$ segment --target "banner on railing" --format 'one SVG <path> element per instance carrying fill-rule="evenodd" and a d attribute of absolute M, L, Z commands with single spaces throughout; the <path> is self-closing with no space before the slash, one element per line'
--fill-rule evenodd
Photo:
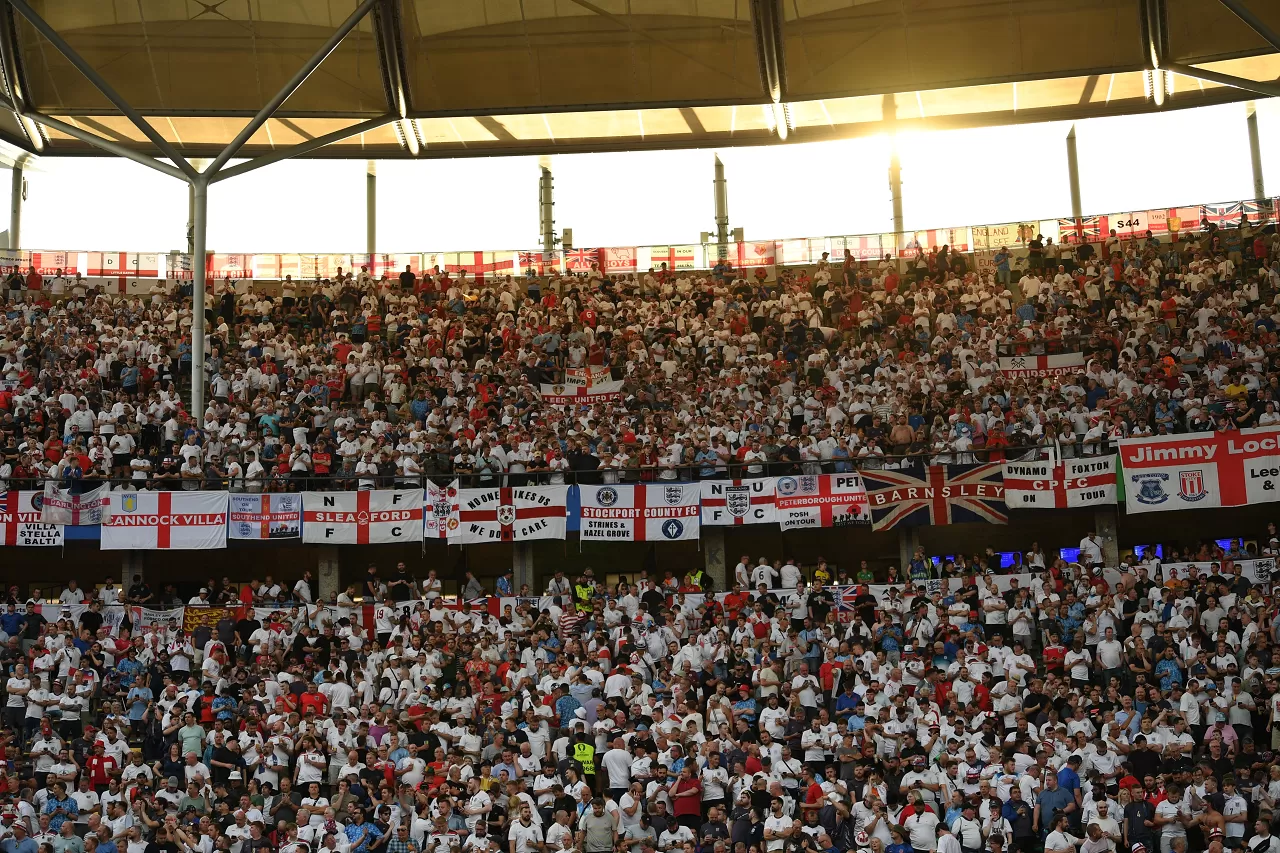
<path fill-rule="evenodd" d="M 700 489 L 697 483 L 675 483 L 659 485 L 609 485 L 580 487 L 581 511 L 580 534 L 582 540 L 631 541 L 673 541 L 696 540 L 700 534 Z"/>
<path fill-rule="evenodd" d="M 589 367 L 571 368 L 566 368 L 564 384 L 567 388 L 583 388 L 592 389 L 609 380 L 611 373 L 610 367 L 603 365 L 594 365 Z"/>
<path fill-rule="evenodd" d="M 295 493 L 272 493 L 268 494 L 231 494 L 230 499 L 230 515 L 229 538 L 244 540 L 271 540 L 297 538 L 301 535 L 302 495 Z"/>
<path fill-rule="evenodd" d="M 1127 439 L 1120 441 L 1119 454 L 1124 478 L 1127 513 L 1137 513 L 1196 508 L 1230 507 L 1279 501 L 1280 487 L 1280 426 L 1236 431 L 1196 433 Z"/>
<path fill-rule="evenodd" d="M 742 480 L 711 480 L 701 482 L 702 523 L 711 526 L 720 526 L 774 523 L 776 519 L 775 496 L 775 482 L 772 477 Z"/>
<path fill-rule="evenodd" d="M 541 384 L 539 394 L 542 401 L 552 405 L 593 405 L 601 402 L 620 401 L 622 397 L 623 380 L 604 380 L 589 386 L 575 386 L 567 384 Z"/>
<path fill-rule="evenodd" d="M 1002 479 L 1004 466 L 1000 463 L 933 465 L 918 464 L 894 470 L 884 469 L 861 472 L 867 489 L 874 530 L 885 530 L 903 526 L 939 525 L 968 522 L 1006 524 L 1008 520 Z"/>
<path fill-rule="evenodd" d="M 457 518 L 453 511 L 453 504 L 458 488 L 458 479 L 446 486 L 440 486 L 430 481 L 425 484 L 424 495 L 424 538 L 429 540 L 434 539 L 446 539 L 451 529 L 457 526 Z"/>
<path fill-rule="evenodd" d="M 872 522 L 865 485 L 858 473 L 847 474 L 784 476 L 775 479 L 775 498 L 776 518 L 782 530 L 861 526 L 870 526 Z"/>
<path fill-rule="evenodd" d="M 44 495 L 39 491 L 21 491 L 12 489 L 0 494 L 0 546 L 34 547 L 62 546 L 64 533 L 62 526 L 42 522 L 42 506 Z"/>
<path fill-rule="evenodd" d="M 1054 378 L 1082 373 L 1086 363 L 1084 353 L 1065 353 L 1053 355 L 1022 355 L 999 358 L 999 369 L 1006 378 Z"/>
<path fill-rule="evenodd" d="M 109 492 L 109 486 L 104 484 L 83 493 L 75 494 L 51 481 L 45 486 L 40 507 L 40 520 L 47 524 L 79 526 L 86 525 L 90 526 L 101 524 L 106 497 Z"/>
<path fill-rule="evenodd" d="M 453 502 L 453 517 L 450 521 L 449 541 L 461 544 L 495 542 L 510 542 L 565 538 L 569 486 L 496 487 L 457 490 Z"/>
<path fill-rule="evenodd" d="M 1057 466 L 1047 461 L 1021 462 L 1005 462 L 1003 473 L 1006 506 L 1016 509 L 1057 509 L 1116 504 L 1116 464 L 1114 455 L 1062 460 Z"/>
<path fill-rule="evenodd" d="M 146 550 L 197 550 L 226 548 L 228 493 L 212 491 L 147 492 L 109 492 L 104 503 L 101 542 L 101 550 L 141 549 Z"/>
<path fill-rule="evenodd" d="M 302 492 L 303 520 L 303 542 L 311 544 L 386 544 L 423 540 L 423 489 L 403 489 L 399 490 L 364 490 L 356 492 Z"/>
<path fill-rule="evenodd" d="M 1264 558 L 1230 560 L 1233 564 L 1241 567 L 1241 574 L 1255 584 L 1270 584 L 1276 575 L 1276 559 L 1271 557 Z M 1193 567 L 1202 578 L 1213 575 L 1212 564 L 1218 562 L 1220 566 L 1227 561 L 1207 561 L 1161 563 L 1161 570 L 1165 580 L 1185 580 L 1190 576 L 1190 572 Z"/>

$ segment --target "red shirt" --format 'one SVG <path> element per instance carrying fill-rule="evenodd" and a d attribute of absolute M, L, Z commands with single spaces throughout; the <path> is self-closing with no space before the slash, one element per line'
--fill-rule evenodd
<path fill-rule="evenodd" d="M 325 711 L 327 704 L 327 698 L 322 694 L 318 692 L 314 693 L 303 693 L 300 698 L 300 703 L 301 709 L 304 714 L 308 711 L 312 711 L 318 715 L 322 715 Z"/>
<path fill-rule="evenodd" d="M 681 778 L 677 782 L 674 794 L 678 794 L 687 791 L 697 791 L 697 795 L 680 797 L 672 796 L 674 815 L 678 817 L 696 815 L 701 815 L 701 792 L 702 786 L 700 780 L 696 778 L 685 779 Z"/>
<path fill-rule="evenodd" d="M 101 756 L 93 755 L 86 759 L 86 769 L 89 773 L 90 780 L 92 785 L 107 785 L 109 780 L 109 771 L 117 768 L 117 763 L 114 756 L 106 755 Z"/>

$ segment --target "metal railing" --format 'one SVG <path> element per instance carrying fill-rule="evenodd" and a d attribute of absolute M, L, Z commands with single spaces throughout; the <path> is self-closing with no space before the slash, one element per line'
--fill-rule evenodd
<path fill-rule="evenodd" d="M 405 489 L 423 487 L 428 481 L 444 487 L 456 479 L 461 487 L 474 488 L 505 486 L 631 484 L 696 481 L 846 473 L 933 464 L 1021 461 L 1049 457 L 1049 445 L 1023 445 L 942 452 L 926 448 L 917 452 L 887 453 L 882 457 L 803 461 L 779 460 L 750 463 L 736 461 L 718 466 L 695 462 L 671 466 L 631 466 L 619 468 L 571 468 L 557 473 L 543 470 L 514 472 L 508 470 L 488 472 L 437 471 L 411 477 L 395 474 L 363 476 L 345 470 L 326 474 L 307 472 L 271 475 L 256 481 L 233 480 L 223 472 L 188 478 L 149 477 L 145 480 L 109 477 L 88 477 L 72 481 L 8 477 L 7 488 L 17 490 L 43 490 L 50 481 L 74 493 L 84 493 L 106 483 L 114 490 L 131 488 L 158 491 L 206 490 L 251 493 L 314 491 L 352 491 L 362 489 Z M 1103 447 L 1100 456 L 1114 452 L 1114 448 Z"/>

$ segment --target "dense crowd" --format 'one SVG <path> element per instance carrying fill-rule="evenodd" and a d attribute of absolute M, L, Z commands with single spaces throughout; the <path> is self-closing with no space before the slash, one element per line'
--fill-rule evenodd
<path fill-rule="evenodd" d="M 699 595 L 696 576 L 605 580 L 554 573 L 538 595 L 496 612 L 448 600 L 434 571 L 418 578 L 402 564 L 385 575 L 375 566 L 329 608 L 315 600 L 309 574 L 294 582 L 209 580 L 189 604 L 242 604 L 239 616 L 187 632 L 178 621 L 114 624 L 103 612 L 124 602 L 162 608 L 182 603 L 171 586 L 157 595 L 144 581 L 62 589 L 57 622 L 12 588 L 1 613 L 5 760 L 0 765 L 0 849 L 8 853 L 317 853 L 613 853 L 862 853 L 1140 853 L 1277 849 L 1280 793 L 1280 645 L 1269 586 L 1252 585 L 1230 553 L 1205 547 L 1181 556 L 1203 560 L 1203 570 L 1169 581 L 1154 554 L 1106 580 L 1081 542 L 1084 565 L 1066 563 L 1030 546 L 1017 579 L 997 574 L 998 556 L 930 560 L 921 551 L 881 595 L 867 564 L 807 566 L 742 555 L 722 596 Z M 463 598 L 513 594 L 509 573 L 486 591 L 470 576 Z M 353 611 L 359 599 L 376 603 L 367 629 Z M 860 584 L 852 597 L 834 595 L 832 582 Z"/>
<path fill-rule="evenodd" d="M 972 256 L 935 247 L 909 258 L 824 260 L 802 269 L 779 269 L 776 280 L 722 263 L 709 272 L 657 269 L 636 275 L 533 274 L 477 283 L 465 274 L 405 272 L 376 278 L 364 268 L 305 286 L 286 279 L 275 295 L 228 280 L 214 286 L 208 314 L 207 410 L 188 412 L 192 316 L 188 289 L 157 281 L 148 295 L 99 294 L 84 278 L 13 271 L 1 291 L 8 299 L 0 329 L 0 485 L 50 479 L 143 488 L 223 487 L 256 491 L 298 487 L 373 488 L 457 476 L 472 482 L 632 481 L 829 471 L 890 465 L 907 455 L 943 462 L 1031 456 L 1054 444 L 1060 457 L 1098 454 L 1121 436 L 1278 424 L 1275 331 L 1280 312 L 1280 236 L 1242 227 L 1152 238 L 1058 246 L 1036 238 L 1027 255 L 1000 249 L 989 273 L 972 270 Z M 539 397 L 540 384 L 562 382 L 565 368 L 604 367 L 623 384 L 620 400 L 583 406 L 550 405 Z M 1080 374 L 1051 380 L 1005 378 L 998 369 L 997 352 L 1029 353 L 1081 350 L 1087 362 Z"/>

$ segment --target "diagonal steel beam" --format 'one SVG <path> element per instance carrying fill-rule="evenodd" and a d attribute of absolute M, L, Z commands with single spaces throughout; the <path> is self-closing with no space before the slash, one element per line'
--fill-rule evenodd
<path fill-rule="evenodd" d="M 3 82 L 9 103 L 7 105 L 14 113 L 20 127 L 36 154 L 44 150 L 44 140 L 37 126 L 21 114 L 27 108 L 26 89 L 26 81 L 12 8 L 4 7 L 0 9 L 0 63 L 3 67 Z"/>
<path fill-rule="evenodd" d="M 405 61 L 401 23 L 401 0 L 382 0 L 373 8 L 372 15 L 374 32 L 389 110 L 401 118 L 407 117 L 412 110 L 412 100 Z"/>
<path fill-rule="evenodd" d="M 308 61 L 233 139 L 205 170 L 205 174 L 216 174 L 279 108 L 308 78 L 362 20 L 380 0 L 364 0 Z M 11 2 L 24 2 L 24 0 L 11 0 Z"/>
<path fill-rule="evenodd" d="M 762 87 L 773 104 L 786 102 L 787 88 L 783 31 L 783 15 L 778 0 L 751 0 L 751 10 L 759 70 Z"/>
<path fill-rule="evenodd" d="M 216 172 L 206 171 L 204 174 L 209 176 L 209 183 L 214 183 L 244 174 L 277 162 L 309 154 L 315 151 L 353 136 L 371 131 L 397 120 L 394 116 L 388 115 L 355 124 L 332 132 L 288 148 L 275 151 Z"/>
<path fill-rule="evenodd" d="M 1280 36 L 1239 0 L 1218 0 L 1225 6 L 1251 29 L 1273 47 L 1276 51 L 1280 51 Z"/>
<path fill-rule="evenodd" d="M 1163 66 L 1165 70 L 1184 76 L 1216 83 L 1226 86 L 1276 97 L 1280 97 L 1280 87 L 1277 83 L 1251 80 L 1196 67 L 1166 61 Z"/>
<path fill-rule="evenodd" d="M 29 111 L 22 114 L 25 118 L 73 137 L 109 153 L 132 160 L 161 172 L 184 182 L 188 182 L 189 178 L 181 169 L 163 162 L 136 150 L 104 138 L 52 117 L 35 112 Z"/>
<path fill-rule="evenodd" d="M 97 89 L 151 141 L 163 155 L 177 165 L 186 180 L 195 176 L 196 172 L 168 141 L 91 66 L 66 42 L 58 32 L 39 16 L 25 0 L 8 0 L 9 4 L 17 11 L 87 78 L 92 85 Z"/>

